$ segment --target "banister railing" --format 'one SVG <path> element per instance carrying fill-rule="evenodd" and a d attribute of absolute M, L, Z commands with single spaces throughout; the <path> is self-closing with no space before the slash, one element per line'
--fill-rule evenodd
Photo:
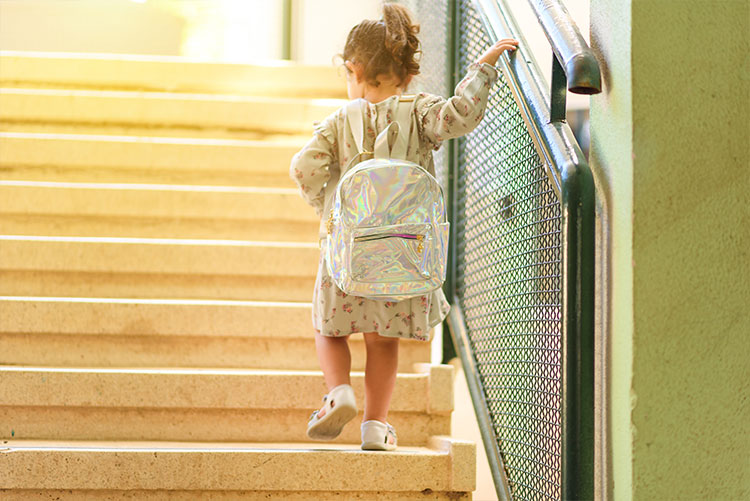
<path fill-rule="evenodd" d="M 581 94 L 596 94 L 601 92 L 601 73 L 598 62 L 564 5 L 558 0 L 528 0 L 551 46 L 555 56 L 553 64 L 559 64 L 567 78 L 567 89 L 571 92 Z"/>
<path fill-rule="evenodd" d="M 594 497 L 594 185 L 586 160 L 565 120 L 565 92 L 596 93 L 600 86 L 599 66 L 559 0 L 529 0 L 555 51 L 551 86 L 547 85 L 505 0 L 448 0 L 444 3 L 424 0 L 406 0 L 423 23 L 441 6 L 452 24 L 448 70 L 454 83 L 489 44 L 502 37 L 521 40 L 519 51 L 504 54 L 497 65 L 502 72 L 501 82 L 493 89 L 485 118 L 474 132 L 449 146 L 447 175 L 443 179 L 451 200 L 451 268 L 446 290 L 453 307 L 447 323 L 456 351 L 461 358 L 499 499 L 588 499 Z M 441 36 L 445 29 L 427 25 L 422 37 Z"/>
<path fill-rule="evenodd" d="M 558 0 L 529 0 L 555 52 L 551 85 L 545 81 L 509 8 L 509 0 L 401 0 L 415 12 L 422 27 L 421 37 L 425 53 L 419 85 L 413 89 L 447 95 L 467 68 L 496 39 L 510 37 L 521 40 L 519 51 L 503 55 L 498 65 L 502 73 L 499 84 L 493 88 L 484 120 L 471 135 L 445 145 L 436 157 L 436 170 L 449 195 L 452 230 L 449 273 L 445 289 L 452 305 L 443 351 L 445 362 L 457 354 L 461 359 L 499 499 L 594 499 L 594 372 L 594 186 L 587 162 L 565 120 L 566 90 L 595 94 L 600 80 L 597 62 Z M 435 56 L 446 53 L 448 59 L 441 61 Z"/>

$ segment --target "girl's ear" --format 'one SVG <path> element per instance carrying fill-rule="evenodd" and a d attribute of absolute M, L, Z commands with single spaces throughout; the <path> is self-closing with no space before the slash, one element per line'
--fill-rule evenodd
<path fill-rule="evenodd" d="M 350 75 L 353 75 L 355 78 L 357 83 L 361 83 L 363 79 L 364 75 L 364 70 L 361 64 L 350 61 L 345 61 L 345 65 Z"/>

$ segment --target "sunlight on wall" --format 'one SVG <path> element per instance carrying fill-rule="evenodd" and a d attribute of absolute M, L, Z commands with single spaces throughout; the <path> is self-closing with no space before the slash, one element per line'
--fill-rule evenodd
<path fill-rule="evenodd" d="M 277 59 L 281 57 L 282 1 L 254 0 L 68 0 L 0 0 L 0 48 L 4 50 L 17 50 L 175 55 L 207 60 L 244 62 L 260 60 Z"/>
<path fill-rule="evenodd" d="M 281 58 L 283 26 L 282 0 L 65 0 L 0 0 L 0 49 L 14 50 L 129 53 L 136 54 L 180 55 L 196 59 L 243 62 Z M 334 55 L 341 53 L 348 30 L 363 19 L 378 19 L 381 15 L 380 0 L 293 0 L 292 56 L 295 60 L 307 64 L 331 65 Z M 544 73 L 549 73 L 551 64 L 551 50 L 527 2 L 509 2 Z M 563 0 L 584 37 L 588 40 L 590 0 Z M 574 107 L 584 107 L 589 99 L 570 95 Z"/>
<path fill-rule="evenodd" d="M 282 3 L 262 0 L 195 0 L 188 2 L 170 0 L 165 6 L 186 20 L 181 49 L 182 55 L 192 58 L 222 61 L 243 62 L 281 58 Z"/>
<path fill-rule="evenodd" d="M 347 35 L 353 26 L 365 19 L 379 19 L 382 14 L 380 7 L 381 0 L 358 0 L 354 3 L 350 0 L 295 0 L 294 5 L 293 33 L 292 38 L 293 58 L 306 64 L 313 64 L 330 65 L 336 55 L 343 51 Z"/>
<path fill-rule="evenodd" d="M 149 3 L 141 4 L 126 0 L 0 0 L 0 50 L 15 50 L 65 52 L 84 52 L 161 55 L 179 55 L 183 27 L 183 20 L 174 14 L 155 7 Z"/>

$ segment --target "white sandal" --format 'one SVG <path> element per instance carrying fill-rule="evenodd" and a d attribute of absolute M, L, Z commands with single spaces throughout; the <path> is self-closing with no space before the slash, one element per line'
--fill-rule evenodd
<path fill-rule="evenodd" d="M 357 415 L 356 401 L 352 387 L 347 384 L 342 384 L 332 389 L 328 394 L 323 397 L 325 413 L 322 417 L 318 418 L 318 414 L 321 410 L 315 410 L 310 417 L 307 429 L 307 436 L 312 439 L 317 440 L 331 440 L 337 437 L 341 432 L 346 423 L 347 423 Z"/>
<path fill-rule="evenodd" d="M 391 451 L 397 449 L 397 436 L 394 427 L 390 424 L 375 420 L 369 420 L 362 423 L 361 428 L 362 441 L 361 450 L 370 450 Z"/>

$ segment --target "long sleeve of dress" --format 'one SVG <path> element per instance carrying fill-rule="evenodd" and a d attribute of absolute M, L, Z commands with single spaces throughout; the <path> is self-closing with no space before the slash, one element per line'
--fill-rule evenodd
<path fill-rule="evenodd" d="M 431 149 L 437 149 L 444 140 L 464 135 L 474 129 L 482 119 L 490 90 L 498 75 L 494 67 L 475 63 L 470 66 L 464 79 L 457 85 L 454 96 L 448 99 L 430 94 L 419 94 L 415 100 L 414 110 L 419 136 L 418 144 L 412 146 L 420 152 L 416 158 L 425 166 L 432 165 Z M 351 133 L 346 124 L 345 108 L 341 108 L 315 127 L 313 137 L 293 158 L 290 167 L 290 176 L 296 182 L 305 201 L 313 207 L 320 217 L 325 208 L 328 182 L 335 183 L 348 160 L 357 153 Z M 383 129 L 396 111 L 398 100 L 394 96 L 379 103 L 366 103 L 364 111 L 367 122 L 365 147 L 371 149 L 377 133 Z"/>
<path fill-rule="evenodd" d="M 290 168 L 290 177 L 295 181 L 299 188 L 303 199 L 315 209 L 319 217 L 322 213 L 325 201 L 325 187 L 330 178 L 332 169 L 338 169 L 337 150 L 336 112 L 315 127 L 314 134 L 311 140 L 293 157 Z"/>
<path fill-rule="evenodd" d="M 447 100 L 439 96 L 422 94 L 415 107 L 421 130 L 424 139 L 433 145 L 436 150 L 444 140 L 462 136 L 472 131 L 482 120 L 486 106 L 490 89 L 498 77 L 497 71 L 492 65 L 474 63 L 469 66 L 467 74 L 456 87 L 454 96 Z"/>

